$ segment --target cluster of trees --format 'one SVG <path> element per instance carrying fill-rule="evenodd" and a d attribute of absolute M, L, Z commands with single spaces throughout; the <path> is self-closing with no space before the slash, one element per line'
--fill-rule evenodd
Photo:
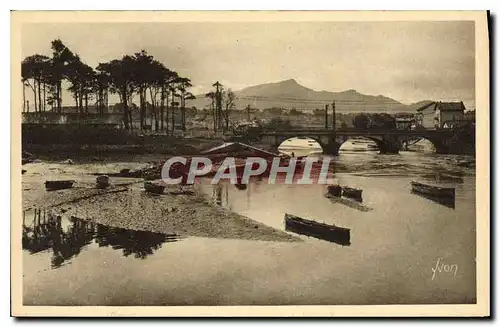
<path fill-rule="evenodd" d="M 139 95 L 139 113 L 141 130 L 147 126 L 146 119 L 149 113 L 151 124 L 157 130 L 169 129 L 169 117 L 174 131 L 176 109 L 180 107 L 181 113 L 182 130 L 185 130 L 185 101 L 195 97 L 187 90 L 192 86 L 189 78 L 179 76 L 177 72 L 170 69 L 143 50 L 132 55 L 125 55 L 121 58 L 98 64 L 95 69 L 84 63 L 79 56 L 70 50 L 60 39 L 51 41 L 52 57 L 36 54 L 26 57 L 22 62 L 23 101 L 25 98 L 25 87 L 29 88 L 33 91 L 35 112 L 41 112 L 46 111 L 48 105 L 52 111 L 62 112 L 62 89 L 63 81 L 68 82 L 69 86 L 67 90 L 72 93 L 76 106 L 81 114 L 88 113 L 89 102 L 94 101 L 94 105 L 101 114 L 108 106 L 108 97 L 110 93 L 118 95 L 123 108 L 123 122 L 126 129 L 133 129 L 132 102 L 134 96 Z M 24 100 L 23 111 L 29 111 L 29 106 Z"/>
<path fill-rule="evenodd" d="M 231 89 L 225 90 L 223 85 L 217 81 L 212 85 L 216 90 L 209 92 L 204 96 L 211 100 L 210 109 L 212 113 L 213 125 L 214 133 L 221 130 L 225 132 L 229 130 L 230 120 L 230 114 L 231 110 L 235 108 L 235 104 L 236 96 Z"/>
<path fill-rule="evenodd" d="M 388 114 L 384 113 L 361 113 L 355 115 L 353 119 L 353 126 L 362 129 L 373 128 L 396 129 L 396 122 L 394 117 Z"/>

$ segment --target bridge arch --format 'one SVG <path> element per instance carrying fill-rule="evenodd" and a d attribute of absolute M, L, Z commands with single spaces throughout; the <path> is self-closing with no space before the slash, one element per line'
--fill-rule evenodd
<path fill-rule="evenodd" d="M 363 137 L 353 136 L 348 136 L 346 137 L 342 137 L 336 138 L 335 142 L 337 143 L 336 146 L 338 149 L 337 151 L 339 154 L 344 151 L 349 152 L 363 151 L 367 151 L 380 152 L 385 146 L 382 139 L 375 137 L 369 137 L 361 136 Z M 347 145 L 351 145 L 351 147 L 346 148 Z"/>
<path fill-rule="evenodd" d="M 418 152 L 437 153 L 442 153 L 446 152 L 445 150 L 446 146 L 442 140 L 436 138 L 425 136 L 419 136 L 411 138 L 402 138 L 401 143 L 401 150 L 406 151 Z"/>
<path fill-rule="evenodd" d="M 319 137 L 301 136 L 295 136 L 291 137 L 279 138 L 277 148 L 279 152 L 290 154 L 293 152 L 295 156 L 303 156 L 311 154 L 317 154 L 324 153 L 327 148 L 328 144 L 323 140 Z"/>

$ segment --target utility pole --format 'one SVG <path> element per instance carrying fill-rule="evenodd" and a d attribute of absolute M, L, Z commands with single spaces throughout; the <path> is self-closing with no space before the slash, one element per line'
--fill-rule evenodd
<path fill-rule="evenodd" d="M 213 98 L 212 96 L 212 100 L 211 107 L 212 111 L 213 119 L 214 135 L 216 135 L 217 131 L 217 118 L 215 108 L 215 94 Z"/>
<path fill-rule="evenodd" d="M 216 123 L 218 130 L 220 130 L 222 126 L 221 124 L 222 122 L 222 101 L 221 86 L 222 86 L 218 81 L 212 85 L 216 87 L 216 119 L 217 123 Z"/>
<path fill-rule="evenodd" d="M 328 130 L 328 104 L 326 104 L 325 107 L 325 129 Z"/>
<path fill-rule="evenodd" d="M 332 105 L 332 123 L 333 123 L 332 125 L 334 133 L 335 133 L 336 127 L 336 115 L 335 100 L 333 100 Z"/>

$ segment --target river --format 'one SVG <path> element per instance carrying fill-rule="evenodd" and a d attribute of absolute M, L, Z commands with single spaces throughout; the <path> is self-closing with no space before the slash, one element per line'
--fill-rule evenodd
<path fill-rule="evenodd" d="M 363 188 L 363 204 L 357 205 L 343 201 L 332 201 L 324 197 L 325 185 L 298 185 L 268 184 L 264 181 L 254 181 L 243 191 L 229 184 L 213 185 L 203 183 L 197 186 L 216 202 L 246 216 L 275 228 L 284 229 L 283 217 L 287 213 L 351 229 L 351 245 L 345 246 L 300 235 L 304 242 L 289 243 L 189 237 L 181 239 L 166 235 L 112 228 L 79 220 L 63 218 L 60 227 L 70 241 L 65 249 L 44 248 L 40 250 L 25 247 L 23 251 L 23 272 L 24 304 L 29 305 L 231 305 L 332 304 L 399 304 L 476 303 L 475 168 L 458 167 L 459 160 L 474 160 L 468 157 L 403 152 L 398 155 L 360 154 L 344 154 L 333 158 L 335 169 L 334 177 L 341 185 Z M 456 201 L 454 209 L 410 193 L 409 183 L 413 180 L 429 180 L 438 172 L 455 176 L 455 180 L 437 183 L 456 186 Z M 27 226 L 36 218 L 34 210 L 24 213 Z M 88 164 L 74 164 L 71 169 L 81 171 L 88 169 Z"/>

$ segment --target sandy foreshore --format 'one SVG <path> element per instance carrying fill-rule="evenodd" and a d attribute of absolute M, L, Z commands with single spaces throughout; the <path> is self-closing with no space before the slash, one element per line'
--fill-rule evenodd
<path fill-rule="evenodd" d="M 94 176 L 86 176 L 77 178 L 77 182 L 72 189 L 53 191 L 45 191 L 42 176 L 30 176 L 30 170 L 23 176 L 22 191 L 23 211 L 36 208 L 51 211 L 62 216 L 72 216 L 110 226 L 136 230 L 142 230 L 182 236 L 191 236 L 217 238 L 288 242 L 293 241 L 300 241 L 300 238 L 268 226 L 216 205 L 209 199 L 198 191 L 196 187 L 184 187 L 185 194 L 177 194 L 180 186 L 169 186 L 162 195 L 155 195 L 144 192 L 142 179 L 116 178 L 112 180 L 112 186 L 106 189 L 95 189 Z M 72 179 L 71 176 L 59 176 L 59 179 Z"/>

